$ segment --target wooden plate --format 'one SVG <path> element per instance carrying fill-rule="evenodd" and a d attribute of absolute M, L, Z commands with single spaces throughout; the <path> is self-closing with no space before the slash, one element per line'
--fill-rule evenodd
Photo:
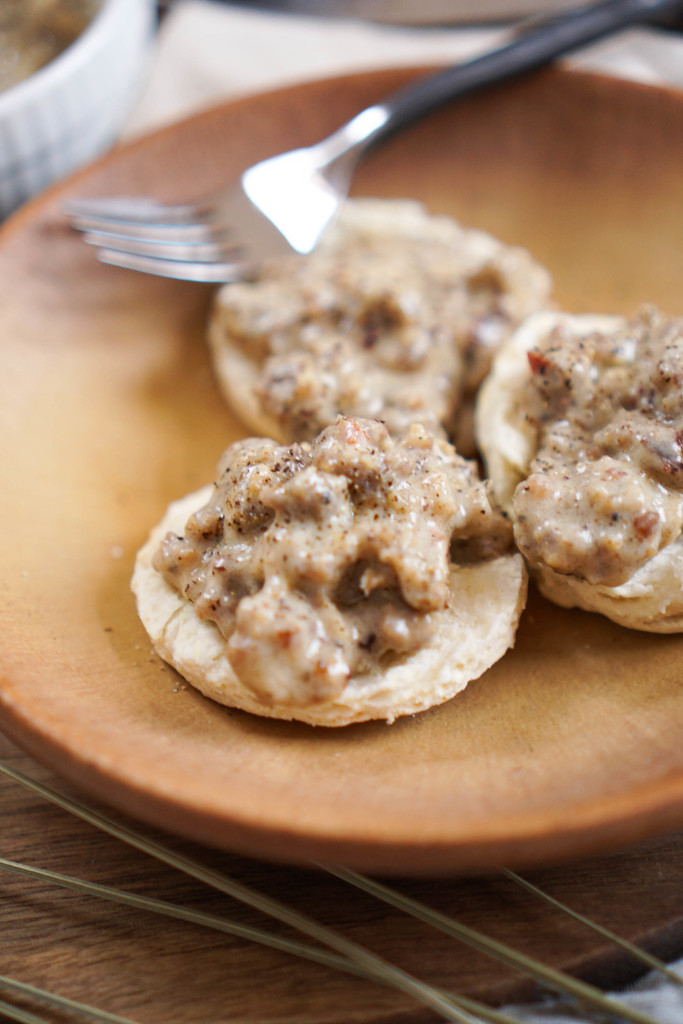
<path fill-rule="evenodd" d="M 4 229 L 0 246 L 0 411 L 4 441 L 0 540 L 3 638 L 0 656 L 0 722 L 22 747 L 92 794 L 152 824 L 221 847 L 286 861 L 335 860 L 370 870 L 416 873 L 483 870 L 498 864 L 538 863 L 582 855 L 675 827 L 683 810 L 683 638 L 637 634 L 585 613 L 560 611 L 532 594 L 515 650 L 453 702 L 416 718 L 331 731 L 263 720 L 220 708 L 190 689 L 150 651 L 128 588 L 134 553 L 170 500 L 211 479 L 219 452 L 243 431 L 219 399 L 202 339 L 210 290 L 104 267 L 63 223 L 59 205 L 70 195 L 142 192 L 179 200 L 212 188 L 258 158 L 314 140 L 410 77 L 407 71 L 389 71 L 315 83 L 233 103 L 126 147 L 22 210 Z M 645 301 L 682 315 L 683 218 L 683 96 L 568 71 L 549 71 L 443 111 L 396 138 L 366 164 L 356 182 L 357 193 L 420 197 L 432 207 L 530 248 L 556 275 L 558 301 L 573 311 L 632 312 Z"/>

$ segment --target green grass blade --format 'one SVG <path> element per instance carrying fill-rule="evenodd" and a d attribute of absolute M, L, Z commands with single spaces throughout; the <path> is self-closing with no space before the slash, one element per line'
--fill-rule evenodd
<path fill-rule="evenodd" d="M 209 869 L 191 858 L 178 854 L 159 843 L 90 809 L 85 805 L 56 792 L 7 765 L 0 764 L 0 773 L 103 831 L 192 877 L 288 925 L 348 958 L 350 962 L 372 974 L 376 980 L 399 990 L 437 1011 L 447 1020 L 460 1024 L 477 1024 L 471 1014 L 461 1008 L 458 997 L 447 994 L 425 983 L 361 946 L 347 939 L 309 917 L 228 877 Z"/>
<path fill-rule="evenodd" d="M 306 945 L 290 939 L 274 935 L 268 932 L 154 898 L 143 896 L 96 883 L 87 882 L 78 878 L 0 858 L 0 868 L 16 874 L 70 889 L 92 897 L 101 898 L 135 909 L 156 913 L 258 943 L 288 954 L 303 958 L 372 981 L 381 983 L 383 979 L 328 950 Z M 449 996 L 466 1011 L 494 1024 L 510 1024 L 512 1018 L 485 1005 L 461 996 Z"/>
<path fill-rule="evenodd" d="M 574 910 L 509 869 L 501 869 L 504 876 L 508 878 L 548 904 L 568 915 L 588 928 L 622 948 L 634 957 L 650 968 L 660 972 L 677 985 L 683 986 L 683 979 L 660 960 L 587 917 Z"/>
<path fill-rule="evenodd" d="M 103 899 L 136 909 L 155 913 L 268 946 L 278 951 L 314 961 L 339 970 L 356 971 L 355 965 L 344 958 L 325 949 L 311 946 L 255 928 L 200 911 L 194 910 L 175 904 L 97 883 L 88 882 L 78 878 L 0 858 L 0 868 L 15 874 L 52 884 L 93 897 Z"/>
<path fill-rule="evenodd" d="M 339 959 L 301 944 L 294 944 L 302 951 L 295 953 L 398 989 L 439 1012 L 449 1021 L 476 1024 L 473 1014 L 496 1024 L 515 1024 L 510 1017 L 477 1003 L 430 986 L 373 953 L 293 909 L 191 859 L 174 851 L 130 828 L 122 825 L 0 763 L 0 772 L 88 823 L 196 879 L 298 930 L 340 954 Z M 614 1018 L 637 1024 L 659 1024 L 653 1018 L 605 996 L 596 988 L 546 966 L 435 911 L 355 872 L 326 865 L 318 865 L 323 869 L 482 951 L 532 976 L 554 990 L 577 999 Z M 258 941 L 269 934 L 254 928 L 248 938 Z M 126 894 L 141 903 L 150 899 Z M 93 884 L 72 880 L 80 887 Z M 223 922 L 224 930 L 231 929 L 230 922 Z"/>
<path fill-rule="evenodd" d="M 335 866 L 325 866 L 327 870 L 336 877 L 351 884 L 433 926 L 474 948 L 533 977 L 554 991 L 571 997 L 614 1019 L 627 1021 L 631 1024 L 659 1024 L 655 1019 L 634 1008 L 625 1006 L 604 994 L 597 988 L 547 966 L 442 914 L 382 884 L 351 870 Z"/>
<path fill-rule="evenodd" d="M 17 1022 L 17 1024 L 49 1024 L 46 1020 L 26 1011 L 0 1000 L 0 1015 L 6 1017 L 10 1020 Z"/>
<path fill-rule="evenodd" d="M 28 984 L 0 975 L 0 985 L 49 1004 L 52 1006 L 89 1016 L 95 1020 L 109 1024 L 136 1024 L 131 1020 L 61 996 L 56 995 Z M 15 1014 L 20 1011 L 13 1007 L 9 1007 Z M 39 1019 L 37 1024 L 44 1024 Z"/>

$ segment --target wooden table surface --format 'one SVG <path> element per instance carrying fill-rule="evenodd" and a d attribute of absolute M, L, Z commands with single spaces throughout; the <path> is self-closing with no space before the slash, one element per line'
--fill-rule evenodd
<path fill-rule="evenodd" d="M 400 993 L 229 936 L 0 872 L 0 974 L 126 1016 L 141 1024 L 183 1024 L 228 1021 L 239 1024 L 413 1024 L 439 1019 Z M 256 862 L 163 836 L 174 849 L 185 852 L 313 916 L 432 984 L 495 1004 L 534 995 L 534 985 L 514 972 L 320 872 Z M 0 812 L 3 824 L 2 857 L 161 898 L 282 933 L 283 927 L 103 834 L 6 779 L 0 780 Z M 578 863 L 535 870 L 526 876 L 558 899 L 666 959 L 683 953 L 682 841 L 681 835 L 651 840 L 622 851 Z M 608 987 L 634 979 L 642 970 L 624 953 L 533 897 L 500 874 L 480 878 L 392 880 L 392 885 L 476 928 L 548 963 Z M 74 791 L 0 736 L 0 760 L 74 796 Z"/>

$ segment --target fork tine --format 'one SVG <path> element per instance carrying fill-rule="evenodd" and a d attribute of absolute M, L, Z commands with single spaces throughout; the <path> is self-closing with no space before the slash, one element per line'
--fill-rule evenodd
<path fill-rule="evenodd" d="M 100 218 L 108 220 L 144 223 L 151 221 L 158 224 L 194 224 L 207 218 L 212 208 L 209 203 L 167 205 L 145 197 L 113 197 L 98 199 L 69 199 L 64 205 L 65 214 L 75 218 Z"/>
<path fill-rule="evenodd" d="M 161 259 L 146 255 L 138 255 L 127 252 L 122 252 L 109 248 L 98 249 L 97 255 L 100 261 L 112 265 L 157 276 L 200 283 L 211 283 L 216 284 L 247 279 L 255 269 L 248 261 L 240 261 L 217 263 Z"/>
<path fill-rule="evenodd" d="M 155 258 L 191 262 L 207 262 L 224 263 L 229 259 L 239 257 L 240 247 L 236 244 L 218 240 L 212 241 L 185 242 L 180 239 L 166 242 L 148 238 L 133 238 L 106 233 L 90 232 L 83 235 L 85 243 L 98 247 L 134 255 L 150 256 Z"/>
<path fill-rule="evenodd" d="M 72 219 L 72 227 L 82 231 L 110 235 L 117 238 L 142 239 L 147 241 L 196 243 L 223 239 L 229 237 L 231 231 L 225 226 L 208 223 L 184 223 L 172 224 L 136 222 L 127 222 L 114 218 L 77 216 Z"/>

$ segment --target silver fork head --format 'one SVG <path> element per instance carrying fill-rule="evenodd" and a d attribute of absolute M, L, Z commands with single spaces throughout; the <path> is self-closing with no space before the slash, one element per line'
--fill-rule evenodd
<path fill-rule="evenodd" d="M 232 233 L 219 225 L 182 223 L 175 224 L 130 222 L 108 218 L 78 215 L 72 218 L 73 226 L 84 232 L 84 240 L 91 245 L 128 253 L 182 261 L 211 262 L 222 262 L 230 258 L 235 260 L 244 258 L 244 253 L 232 237 Z"/>
<path fill-rule="evenodd" d="M 65 204 L 64 211 L 70 218 L 72 227 L 83 232 L 84 241 L 97 248 L 97 256 L 103 262 L 160 276 L 211 283 L 241 279 L 253 272 L 254 261 L 250 259 L 246 246 L 234 241 L 234 232 L 222 223 L 215 200 L 192 204 L 168 205 L 142 197 L 95 199 L 72 199 Z"/>
<path fill-rule="evenodd" d="M 71 200 L 64 206 L 73 226 L 84 233 L 84 240 L 97 248 L 100 261 L 160 276 L 212 283 L 248 278 L 265 259 L 286 254 L 310 252 L 336 213 L 343 197 L 319 172 L 319 160 L 314 148 L 286 153 L 257 164 L 243 174 L 240 182 L 212 199 L 195 204 L 167 205 L 143 197 Z"/>
<path fill-rule="evenodd" d="M 247 169 L 236 184 L 203 203 L 167 206 L 145 198 L 90 200 L 73 200 L 64 208 L 77 229 L 86 232 L 85 241 L 97 247 L 100 260 L 162 276 L 209 282 L 229 281 L 251 276 L 262 261 L 284 254 L 310 254 L 335 216 L 345 198 L 362 141 L 388 116 L 379 106 L 356 117 L 345 127 L 314 146 L 292 150 L 264 160 Z"/>

